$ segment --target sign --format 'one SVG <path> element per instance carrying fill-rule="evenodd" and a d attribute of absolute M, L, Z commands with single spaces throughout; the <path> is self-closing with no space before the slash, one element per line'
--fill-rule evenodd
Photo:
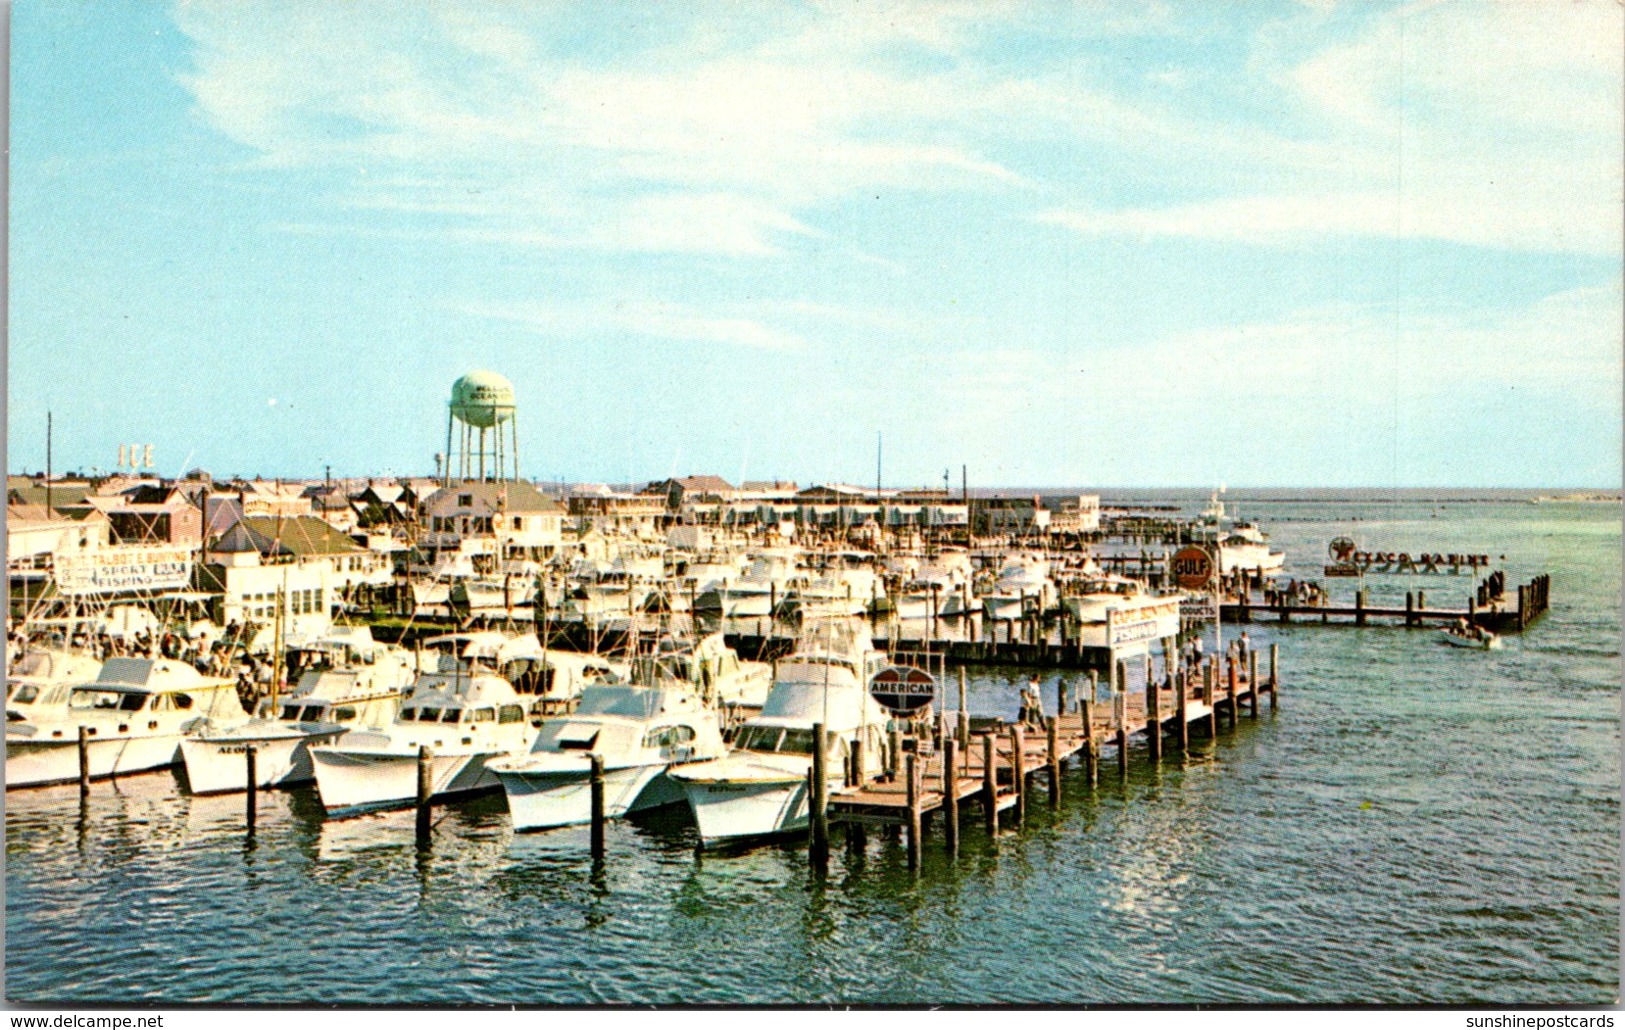
<path fill-rule="evenodd" d="M 1165 636 L 1160 621 L 1156 619 L 1139 619 L 1132 622 L 1112 623 L 1107 645 L 1114 650 L 1129 644 Z"/>
<path fill-rule="evenodd" d="M 895 715 L 912 715 L 936 699 L 936 681 L 930 674 L 919 668 L 907 666 L 890 666 L 877 674 L 870 680 L 870 694 L 879 703 Z"/>
<path fill-rule="evenodd" d="M 1334 562 L 1340 565 L 1349 563 L 1357 548 L 1356 541 L 1346 536 L 1341 536 L 1331 541 L 1328 547 L 1328 554 Z"/>
<path fill-rule="evenodd" d="M 1180 603 L 1180 618 L 1186 622 L 1211 622 L 1217 618 L 1217 607 L 1212 596 L 1207 594 L 1199 594 L 1186 596 Z"/>
<path fill-rule="evenodd" d="M 58 591 L 66 596 L 128 592 L 156 592 L 185 589 L 190 585 L 193 566 L 193 552 L 184 548 L 143 546 L 139 547 L 115 547 L 58 557 L 54 566 Z"/>
<path fill-rule="evenodd" d="M 1324 567 L 1327 576 L 1351 576 L 1373 574 L 1450 574 L 1473 573 L 1490 565 L 1490 556 L 1481 554 L 1435 553 L 1381 552 L 1352 550 L 1336 564 Z"/>
<path fill-rule="evenodd" d="M 1176 583 L 1182 588 L 1190 590 L 1201 590 L 1210 586 L 1214 578 L 1215 568 L 1213 557 L 1206 549 L 1196 546 L 1185 546 L 1175 553 L 1171 561 L 1171 572 Z"/>

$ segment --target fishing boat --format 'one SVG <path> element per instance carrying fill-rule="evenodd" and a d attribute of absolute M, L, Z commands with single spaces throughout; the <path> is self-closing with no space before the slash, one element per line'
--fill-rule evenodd
<path fill-rule="evenodd" d="M 1055 586 L 1049 575 L 1049 562 L 1039 555 L 1019 554 L 1010 557 L 1000 570 L 991 591 L 982 598 L 985 612 L 988 618 L 1000 620 L 1017 619 L 1036 610 L 1040 614 L 1047 612 L 1054 602 Z"/>
<path fill-rule="evenodd" d="M 1280 572 L 1284 566 L 1285 553 L 1272 550 L 1264 533 L 1255 523 L 1227 518 L 1224 503 L 1216 490 L 1192 531 L 1195 540 L 1217 543 L 1220 574 L 1244 571 L 1268 575 Z"/>
<path fill-rule="evenodd" d="M 179 762 L 181 739 L 210 720 L 238 721 L 247 719 L 232 680 L 205 677 L 185 662 L 163 658 L 111 657 L 104 662 L 94 681 L 70 687 L 65 709 L 37 721 L 8 722 L 6 741 L 6 780 L 8 789 L 73 781 L 79 777 L 78 734 L 80 726 L 87 728 L 89 773 L 93 779 L 163 768 Z"/>
<path fill-rule="evenodd" d="M 981 610 L 982 600 L 971 596 L 972 568 L 968 555 L 962 550 L 945 550 L 929 561 L 914 568 L 911 579 L 905 583 L 893 602 L 896 616 L 905 619 L 928 618 L 953 618 Z"/>
<path fill-rule="evenodd" d="M 355 729 L 380 729 L 392 722 L 417 671 L 412 654 L 400 648 L 374 642 L 367 627 L 343 628 L 291 653 L 290 664 L 300 671 L 295 688 L 285 696 L 262 699 L 252 719 L 234 726 L 210 727 L 182 741 L 181 750 L 192 794 L 221 793 L 246 789 L 246 751 L 251 745 L 255 750 L 256 783 L 262 787 L 291 787 L 314 778 L 310 746 L 332 743 Z"/>
<path fill-rule="evenodd" d="M 671 768 L 690 762 L 718 758 L 726 753 L 717 708 L 693 691 L 691 682 L 662 678 L 651 684 L 596 685 L 584 689 L 575 713 L 545 723 L 527 755 L 493 761 L 489 767 L 503 786 L 515 831 L 533 831 L 586 822 L 591 818 L 591 755 L 602 758 L 604 813 L 608 819 L 684 801 L 683 791 L 667 774 Z"/>
<path fill-rule="evenodd" d="M 743 723 L 727 756 L 716 760 L 680 765 L 667 774 L 683 788 L 706 848 L 753 842 L 805 830 L 808 825 L 808 790 L 817 723 L 825 726 L 826 767 L 831 785 L 839 785 L 854 741 L 863 741 L 864 777 L 877 773 L 889 715 L 868 693 L 868 683 L 886 665 L 884 655 L 872 648 L 868 627 L 856 620 L 823 620 L 806 624 L 790 656 L 779 660 L 775 681 L 759 715 Z"/>
<path fill-rule="evenodd" d="M 1442 628 L 1439 632 L 1443 642 L 1454 647 L 1471 649 L 1492 650 L 1502 649 L 1503 642 L 1500 636 L 1484 628 L 1475 626 L 1464 629 L 1457 627 Z"/>
<path fill-rule="evenodd" d="M 59 717 L 66 712 L 68 699 L 72 687 L 95 681 L 103 663 L 91 656 L 56 647 L 30 647 L 9 664 L 6 682 L 6 723 L 32 723 Z"/>
<path fill-rule="evenodd" d="M 785 597 L 806 579 L 797 567 L 796 553 L 785 550 L 756 553 L 742 576 L 730 582 L 717 585 L 698 596 L 695 602 L 695 611 L 717 613 L 726 618 L 770 616 L 777 599 Z"/>
<path fill-rule="evenodd" d="M 497 790 L 499 783 L 487 766 L 490 760 L 522 752 L 534 735 L 522 699 L 507 680 L 477 666 L 419 675 L 393 723 L 381 731 L 352 730 L 336 743 L 309 747 L 319 795 L 330 817 L 411 804 L 416 797 L 419 747 L 431 748 L 430 790 L 435 799 Z"/>

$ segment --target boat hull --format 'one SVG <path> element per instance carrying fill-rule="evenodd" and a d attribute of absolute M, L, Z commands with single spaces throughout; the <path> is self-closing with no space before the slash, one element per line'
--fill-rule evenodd
<path fill-rule="evenodd" d="M 342 735 L 337 732 L 331 733 L 283 735 L 272 737 L 252 737 L 190 738 L 182 742 L 181 751 L 191 792 L 195 794 L 214 794 L 246 790 L 246 748 L 251 744 L 256 748 L 256 782 L 262 788 L 289 787 L 314 780 L 314 768 L 309 749 L 312 745 L 332 744 Z"/>
<path fill-rule="evenodd" d="M 6 743 L 6 789 L 73 782 L 79 779 L 77 738 L 27 739 L 8 736 Z M 170 767 L 179 760 L 180 732 L 163 734 L 90 738 L 88 749 L 90 775 L 93 780 Z"/>
<path fill-rule="evenodd" d="M 514 829 L 520 833 L 591 822 L 591 797 L 590 774 L 585 770 L 557 770 L 553 771 L 499 771 L 495 773 L 505 792 Z M 606 769 L 604 775 L 604 810 L 606 818 L 620 818 L 630 813 L 682 801 L 682 795 L 666 776 L 664 764 Z"/>
<path fill-rule="evenodd" d="M 708 781 L 680 781 L 699 829 L 704 847 L 724 847 L 807 830 L 809 820 L 806 781 L 752 782 Z"/>
<path fill-rule="evenodd" d="M 389 808 L 405 807 L 415 803 L 417 792 L 417 752 L 329 746 L 310 749 L 318 791 L 324 808 L 329 816 L 341 816 Z M 487 767 L 488 760 L 503 755 L 504 751 L 435 753 L 431 759 L 431 797 L 435 799 L 491 791 L 500 787 L 495 775 Z"/>

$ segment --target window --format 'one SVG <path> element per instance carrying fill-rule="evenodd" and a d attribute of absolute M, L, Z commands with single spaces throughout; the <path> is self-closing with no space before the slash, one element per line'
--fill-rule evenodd
<path fill-rule="evenodd" d="M 282 719 L 285 721 L 299 721 L 300 706 L 295 705 L 285 705 L 282 711 Z"/>
<path fill-rule="evenodd" d="M 459 507 L 466 508 L 471 507 L 473 502 L 473 498 L 472 494 L 459 494 L 457 503 Z"/>
<path fill-rule="evenodd" d="M 11 700 L 21 704 L 29 704 L 35 701 L 38 695 L 38 687 L 32 684 L 23 684 L 17 688 L 14 695 Z"/>
<path fill-rule="evenodd" d="M 357 713 L 357 709 L 350 706 L 345 706 L 337 708 L 333 713 L 333 716 L 336 721 L 343 722 L 350 722 L 355 720 Z"/>
<path fill-rule="evenodd" d="M 523 528 L 523 519 L 517 515 L 512 518 L 512 528 L 515 530 L 519 530 Z"/>
<path fill-rule="evenodd" d="M 311 705 L 304 708 L 303 720 L 309 722 L 319 721 L 323 718 L 325 710 L 325 705 Z"/>
<path fill-rule="evenodd" d="M 675 745 L 687 744 L 696 738 L 696 732 L 692 727 L 679 725 L 672 727 L 669 736 L 669 743 Z"/>
<path fill-rule="evenodd" d="M 474 711 L 474 722 L 490 722 L 495 720 L 496 716 L 495 708 L 481 708 Z"/>
<path fill-rule="evenodd" d="M 431 723 L 440 722 L 441 710 L 437 708 L 426 707 L 419 710 L 417 718 L 419 722 Z"/>
<path fill-rule="evenodd" d="M 524 709 L 518 705 L 504 705 L 500 707 L 499 718 L 499 723 L 504 724 L 518 723 L 524 721 Z"/>
<path fill-rule="evenodd" d="M 445 709 L 442 714 L 440 721 L 443 723 L 458 723 L 460 713 L 458 709 Z"/>
<path fill-rule="evenodd" d="M 418 712 L 416 708 L 410 707 L 406 707 L 401 710 L 398 717 L 398 722 L 410 722 L 416 720 Z"/>
<path fill-rule="evenodd" d="M 180 693 L 170 695 L 173 708 L 184 711 L 189 710 L 193 707 L 193 698 L 188 694 Z"/>

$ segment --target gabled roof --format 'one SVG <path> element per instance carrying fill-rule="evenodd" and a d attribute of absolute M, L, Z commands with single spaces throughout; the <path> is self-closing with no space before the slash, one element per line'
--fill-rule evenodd
<path fill-rule="evenodd" d="M 491 482 L 487 481 L 460 481 L 436 491 L 427 498 L 425 504 L 434 508 L 436 500 L 444 494 L 459 495 L 472 495 L 477 503 L 509 512 L 563 512 L 563 508 L 555 499 L 540 492 L 528 482 L 518 481 Z"/>
<path fill-rule="evenodd" d="M 24 478 L 19 486 L 8 483 L 8 503 L 35 505 L 45 505 L 47 496 L 47 490 L 43 483 L 37 484 Z M 89 484 L 80 482 L 74 483 L 53 483 L 49 490 L 50 502 L 53 506 L 75 505 L 80 503 L 87 495 L 90 489 Z"/>
<path fill-rule="evenodd" d="M 224 552 L 256 550 L 263 555 L 292 555 L 298 557 L 356 553 L 363 551 L 348 536 L 323 520 L 314 516 L 301 515 L 284 517 L 270 516 L 250 516 L 243 518 L 224 533 L 212 550 Z"/>

